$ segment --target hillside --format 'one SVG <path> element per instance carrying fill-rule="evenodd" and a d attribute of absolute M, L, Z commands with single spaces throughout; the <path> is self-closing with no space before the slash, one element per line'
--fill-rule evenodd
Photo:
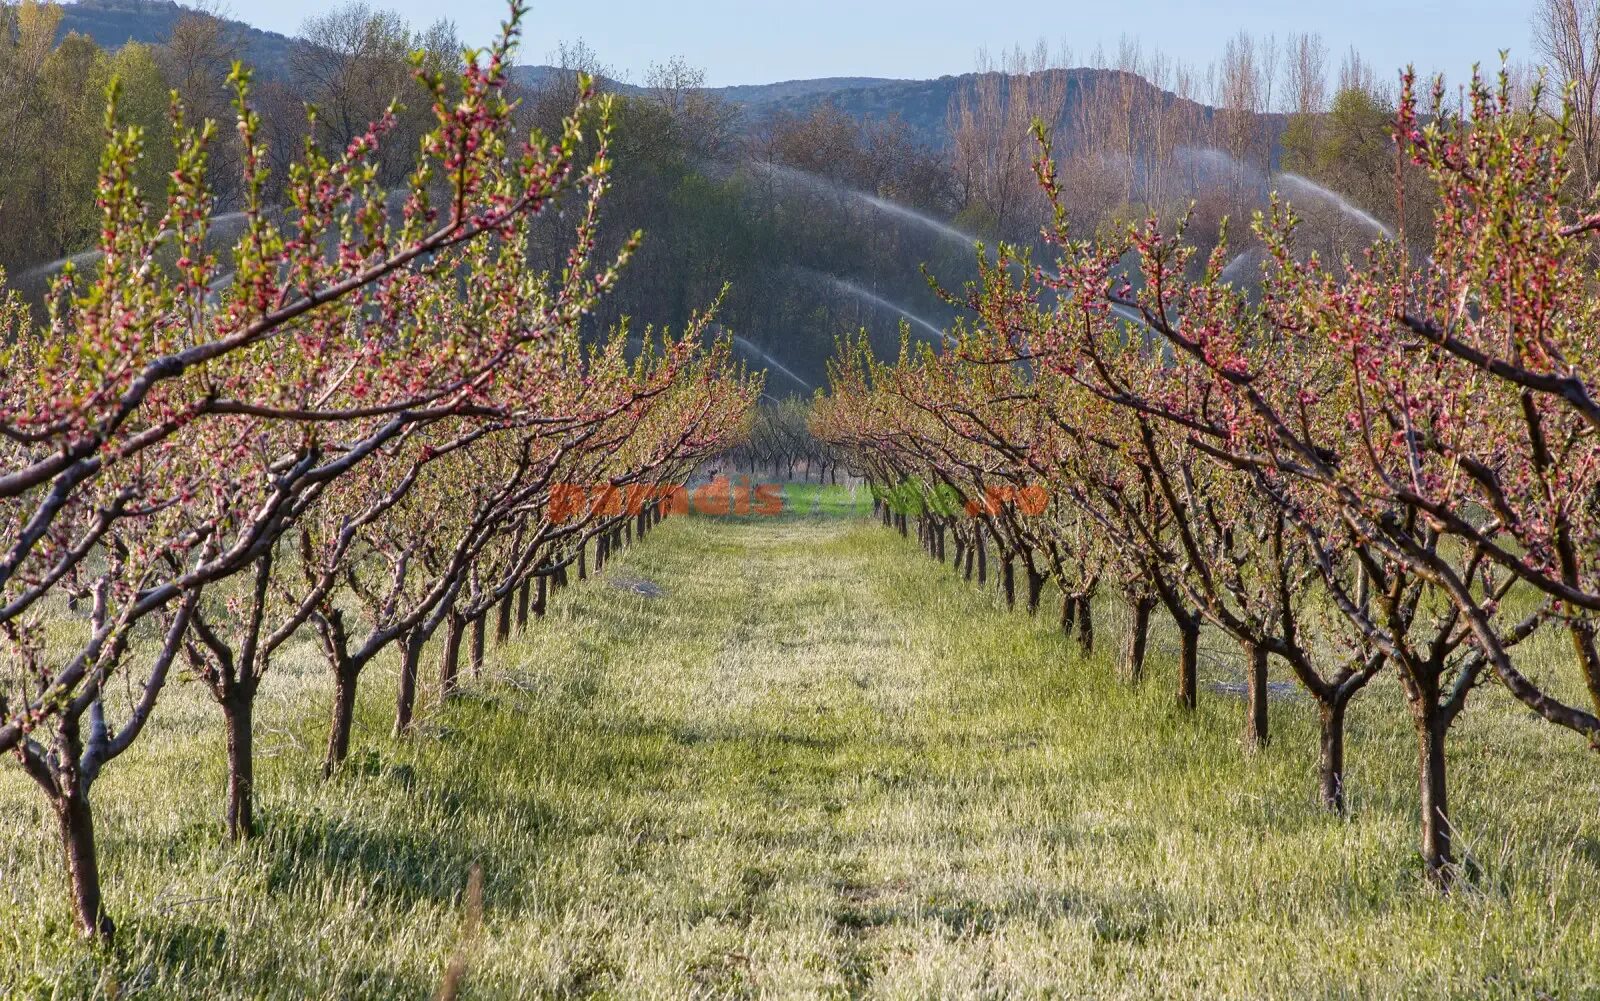
<path fill-rule="evenodd" d="M 788 100 L 797 100 L 832 94 L 853 89 L 870 88 L 905 82 L 886 78 L 843 77 L 794 80 L 768 84 L 727 86 L 712 89 L 719 96 L 733 103 L 751 107 L 760 107 Z"/>
<path fill-rule="evenodd" d="M 969 73 L 922 80 L 875 78 L 824 78 L 710 88 L 706 92 L 743 110 L 748 123 L 773 114 L 786 114 L 804 118 L 825 103 L 862 122 L 900 120 L 921 145 L 940 150 L 950 144 L 948 117 L 955 95 L 971 88 L 981 75 Z M 1064 125 L 1071 126 L 1075 109 L 1101 86 L 1121 86 L 1122 72 L 1088 67 L 1048 71 L 1065 77 Z M 1209 119 L 1213 109 L 1160 90 L 1142 78 L 1134 77 L 1134 102 L 1141 106 L 1179 102 L 1187 107 L 1189 121 Z M 513 68 L 514 79 L 524 86 L 536 87 L 562 71 L 549 65 L 522 65 Z M 624 82 L 606 79 L 601 82 L 604 88 L 620 95 L 635 96 L 645 92 L 644 88 Z M 1270 134 L 1281 132 L 1281 124 L 1272 121 L 1276 116 L 1265 116 Z"/>
<path fill-rule="evenodd" d="M 941 148 L 949 144 L 948 115 L 955 97 L 978 82 L 981 74 L 970 73 L 927 80 L 818 80 L 758 87 L 733 87 L 716 91 L 753 112 L 805 115 L 824 102 L 861 121 L 881 121 L 897 118 L 906 124 L 914 137 L 929 147 Z M 1101 87 L 1120 86 L 1124 74 L 1115 70 L 1088 68 L 1049 70 L 1050 75 L 1063 77 L 1065 96 L 1062 125 L 1071 125 L 1075 110 Z M 1190 120 L 1203 120 L 1210 117 L 1212 109 L 1191 101 L 1184 101 L 1138 77 L 1132 78 L 1134 104 L 1141 106 L 1179 102 L 1187 106 Z"/>
<path fill-rule="evenodd" d="M 710 88 L 710 93 L 744 110 L 749 121 L 779 112 L 803 117 L 825 102 L 862 122 L 902 120 L 917 141 L 935 149 L 948 145 L 947 117 L 953 97 L 979 77 L 971 73 L 926 80 L 908 80 L 865 77 L 836 77 Z M 165 40 L 188 8 L 168 0 L 81 0 L 66 5 L 60 33 L 76 32 L 87 35 L 103 47 L 115 48 L 129 41 L 154 44 Z M 286 71 L 289 54 L 300 41 L 235 20 L 224 22 L 235 33 L 243 58 L 266 78 L 282 77 Z M 1078 68 L 1051 71 L 1065 75 L 1068 114 L 1094 88 L 1118 81 L 1120 74 L 1111 70 Z M 514 66 L 514 79 L 523 86 L 537 86 L 559 71 L 550 65 Z M 1180 100 L 1138 79 L 1140 102 Z M 644 88 L 617 80 L 605 80 L 605 88 L 621 95 L 638 95 Z M 1209 115 L 1209 110 L 1189 101 L 1198 118 Z"/>
<path fill-rule="evenodd" d="M 803 90 L 782 84 L 767 88 L 726 88 L 730 91 L 762 91 L 742 101 L 730 95 L 730 99 L 754 111 L 790 113 L 803 116 L 825 101 L 860 121 L 880 121 L 895 117 L 904 121 L 918 139 L 931 146 L 942 146 L 948 141 L 946 119 L 952 96 L 975 76 L 969 74 L 961 76 L 945 76 L 935 80 L 904 80 L 836 81 L 840 85 L 829 89 L 819 87 Z M 807 81 L 820 84 L 826 81 Z"/>
<path fill-rule="evenodd" d="M 114 49 L 130 41 L 146 44 L 157 44 L 168 40 L 174 26 L 193 9 L 167 0 L 82 0 L 62 5 L 64 13 L 59 31 L 61 37 L 73 32 L 90 37 L 103 48 Z M 289 54 L 298 42 L 288 36 L 260 29 L 240 21 L 224 18 L 224 23 L 236 38 L 244 61 L 255 68 L 262 77 L 275 78 L 285 75 Z"/>

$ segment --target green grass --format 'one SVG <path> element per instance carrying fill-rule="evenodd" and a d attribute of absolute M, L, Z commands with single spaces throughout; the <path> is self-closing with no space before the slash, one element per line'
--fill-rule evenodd
<path fill-rule="evenodd" d="M 1241 705 L 1206 692 L 1194 718 L 1173 709 L 1166 649 L 1139 690 L 1117 683 L 1110 660 L 1079 660 L 1048 624 L 1010 614 L 885 530 L 847 517 L 793 515 L 780 519 L 674 519 L 606 571 L 654 580 L 667 593 L 651 600 L 594 580 L 559 594 L 553 615 L 492 655 L 490 672 L 408 743 L 389 740 L 392 664 L 366 678 L 353 762 L 328 784 L 316 778 L 329 688 L 309 645 L 275 666 L 260 716 L 262 838 L 238 848 L 220 838 L 221 748 L 217 713 L 194 684 L 175 688 L 143 741 L 95 789 L 110 906 L 122 929 L 111 953 L 79 946 L 70 934 L 53 832 L 41 798 L 10 763 L 0 773 L 0 996 L 192 998 L 429 997 L 462 938 L 463 889 L 474 865 L 484 873 L 483 931 L 470 952 L 464 997 L 1230 997 L 1575 997 L 1600 995 L 1600 771 L 1591 753 L 1490 689 L 1476 696 L 1453 741 L 1455 823 L 1484 875 L 1448 899 L 1426 887 L 1414 849 L 1413 743 L 1393 681 L 1379 681 L 1351 710 L 1349 822 L 1326 817 L 1314 803 L 1314 729 L 1309 702 L 1274 702 L 1274 746 L 1249 758 L 1240 752 Z M 1101 644 L 1115 648 L 1120 624 L 1111 609 L 1101 616 Z M 1213 674 L 1229 671 L 1222 643 L 1212 638 Z M 827 511 L 848 508 L 838 491 L 825 493 Z"/>

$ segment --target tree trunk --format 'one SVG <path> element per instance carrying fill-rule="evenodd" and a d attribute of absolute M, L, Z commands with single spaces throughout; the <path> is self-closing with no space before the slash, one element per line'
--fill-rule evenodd
<path fill-rule="evenodd" d="M 1142 597 L 1132 603 L 1133 617 L 1125 651 L 1124 672 L 1128 681 L 1136 684 L 1142 681 L 1147 652 L 1150 618 L 1156 604 L 1154 598 Z"/>
<path fill-rule="evenodd" d="M 348 756 L 357 688 L 357 674 L 342 667 L 336 672 L 328 749 L 323 769 L 323 778 L 329 778 L 333 772 Z"/>
<path fill-rule="evenodd" d="M 578 552 L 577 569 L 579 581 L 587 580 L 587 561 L 586 556 L 587 542 L 580 544 Z M 603 561 L 603 541 L 596 544 L 596 568 L 598 572 Z"/>
<path fill-rule="evenodd" d="M 1319 782 L 1321 802 L 1326 809 L 1342 816 L 1345 812 L 1344 785 L 1343 779 L 1344 765 L 1344 733 L 1347 702 L 1336 698 L 1334 702 L 1321 704 L 1319 711 L 1320 732 L 1319 737 Z"/>
<path fill-rule="evenodd" d="M 1077 604 L 1075 597 L 1063 592 L 1062 597 L 1060 617 L 1060 623 L 1063 636 L 1069 637 L 1073 634 Z"/>
<path fill-rule="evenodd" d="M 963 573 L 964 579 L 968 582 L 972 582 L 974 575 L 975 565 L 976 543 L 971 544 L 964 544 L 965 553 L 964 556 L 964 569 Z"/>
<path fill-rule="evenodd" d="M 54 798 L 53 805 L 57 814 L 73 904 L 75 925 L 82 934 L 109 943 L 115 932 L 114 922 L 104 911 L 92 812 L 85 790 L 79 787 L 66 795 Z"/>
<path fill-rule="evenodd" d="M 1095 639 L 1091 600 L 1088 595 L 1078 595 L 1077 600 L 1076 617 L 1078 633 L 1078 644 L 1085 655 L 1093 654 Z"/>
<path fill-rule="evenodd" d="M 1596 705 L 1600 705 L 1600 650 L 1596 650 L 1596 623 L 1588 619 L 1573 619 L 1569 626 L 1570 638 L 1591 698 Z"/>
<path fill-rule="evenodd" d="M 254 763 L 253 758 L 253 705 L 255 693 L 253 684 L 241 683 L 221 704 L 225 722 L 225 736 L 228 783 L 225 819 L 228 837 L 234 841 L 242 841 L 254 834 L 253 800 Z"/>
<path fill-rule="evenodd" d="M 1245 741 L 1247 749 L 1264 748 L 1269 742 L 1267 670 L 1268 666 L 1268 654 L 1265 649 L 1255 646 L 1246 646 L 1245 650 L 1249 661 L 1248 673 L 1246 678 L 1247 710 Z"/>
<path fill-rule="evenodd" d="M 547 609 L 549 593 L 549 577 L 541 576 L 537 579 L 536 594 L 533 604 L 533 609 L 535 616 L 541 618 L 545 616 Z"/>
<path fill-rule="evenodd" d="M 446 638 L 441 658 L 440 675 L 440 700 L 448 699 L 455 694 L 459 674 L 460 652 L 465 626 L 465 619 L 453 610 L 448 616 Z"/>
<path fill-rule="evenodd" d="M 496 644 L 504 644 L 510 637 L 514 597 L 512 592 L 508 590 L 500 602 L 498 608 L 495 636 Z"/>
<path fill-rule="evenodd" d="M 1026 571 L 1027 581 L 1027 607 L 1030 615 L 1037 615 L 1040 607 L 1043 589 L 1047 579 L 1046 575 L 1028 567 Z"/>
<path fill-rule="evenodd" d="M 1014 609 L 1015 603 L 1015 577 L 1014 558 L 1007 553 L 1002 565 L 1002 584 L 1007 610 Z"/>
<path fill-rule="evenodd" d="M 517 597 L 516 626 L 519 632 L 525 630 L 528 624 L 531 594 L 532 581 L 525 579 L 518 588 Z"/>
<path fill-rule="evenodd" d="M 1455 874 L 1448 809 L 1445 742 L 1446 728 L 1438 712 L 1433 710 L 1418 721 L 1420 806 L 1421 818 L 1421 850 L 1427 875 L 1437 885 L 1448 888 Z"/>
<path fill-rule="evenodd" d="M 977 544 L 977 574 L 979 587 L 986 586 L 988 577 L 987 570 L 987 543 L 981 523 L 976 526 Z"/>
<path fill-rule="evenodd" d="M 487 611 L 479 614 L 472 622 L 471 647 L 471 660 L 470 665 L 474 678 L 481 677 L 484 664 L 485 642 Z"/>
<path fill-rule="evenodd" d="M 420 658 L 425 641 L 422 628 L 417 627 L 401 641 L 402 665 L 397 693 L 396 716 L 393 733 L 397 738 L 410 732 L 414 710 L 418 678 Z"/>
<path fill-rule="evenodd" d="M 1178 703 L 1182 708 L 1192 711 L 1197 708 L 1197 672 L 1200 630 L 1200 622 L 1196 619 L 1178 620 L 1181 645 L 1178 687 Z"/>

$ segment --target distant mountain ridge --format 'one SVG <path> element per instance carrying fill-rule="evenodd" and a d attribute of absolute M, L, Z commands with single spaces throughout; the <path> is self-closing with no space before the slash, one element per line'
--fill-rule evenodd
<path fill-rule="evenodd" d="M 942 147 L 949 143 L 947 122 L 950 105 L 956 93 L 974 79 L 975 73 L 928 80 L 906 80 L 884 79 L 868 80 L 802 81 L 808 84 L 834 83 L 831 87 L 816 86 L 806 89 L 787 84 L 776 84 L 769 87 L 725 88 L 752 92 L 747 99 L 728 98 L 750 110 L 762 113 L 788 113 L 803 117 L 825 101 L 841 112 L 862 121 L 885 121 L 895 117 L 901 120 L 918 140 L 927 146 Z"/>
<path fill-rule="evenodd" d="M 901 120 L 918 141 L 930 147 L 946 147 L 950 141 L 947 125 L 949 109 L 956 94 L 978 77 L 975 73 L 919 80 L 866 77 L 834 77 L 708 88 L 709 92 L 744 110 L 751 121 L 774 112 L 805 116 L 825 103 L 860 121 Z M 64 5 L 61 33 L 76 32 L 89 36 L 105 48 L 116 48 L 130 41 L 156 45 L 166 39 L 179 20 L 192 10 L 170 0 L 82 0 Z M 230 19 L 223 22 L 235 32 L 244 61 L 256 68 L 261 77 L 270 79 L 287 75 L 290 54 L 301 41 Z M 1049 71 L 1066 75 L 1067 108 L 1096 87 L 1119 79 L 1115 70 L 1080 68 Z M 561 70 L 547 65 L 519 65 L 512 68 L 513 79 L 526 86 L 536 86 Z M 1140 79 L 1141 100 L 1159 103 L 1181 100 Z M 603 88 L 628 97 L 644 94 L 643 87 L 616 80 L 602 80 Z M 1209 117 L 1211 109 L 1188 101 L 1199 117 Z"/>
<path fill-rule="evenodd" d="M 918 107 L 917 91 L 931 87 L 944 92 L 937 81 L 916 81 L 869 77 L 835 77 L 709 88 L 709 92 L 754 114 L 776 109 L 803 114 L 825 100 L 834 100 L 844 111 L 885 118 L 899 99 L 909 100 L 912 115 L 903 115 L 920 135 L 935 117 L 942 124 L 945 105 Z M 195 11 L 171 0 L 80 0 L 64 4 L 59 36 L 74 32 L 91 38 L 103 48 L 115 49 L 129 42 L 153 45 L 164 42 L 182 17 Z M 300 40 L 232 19 L 222 19 L 238 41 L 243 60 L 265 78 L 283 77 L 288 71 L 289 56 Z M 526 86 L 536 86 L 561 71 L 554 66 L 526 64 L 512 67 L 513 79 Z M 628 97 L 644 94 L 645 88 L 617 80 L 602 80 L 603 88 Z M 932 103 L 948 99 L 933 97 Z"/>
<path fill-rule="evenodd" d="M 749 106 L 763 106 L 787 100 L 805 99 L 847 90 L 871 88 L 907 82 L 898 79 L 865 77 L 832 77 L 828 78 L 803 79 L 753 85 L 735 85 L 709 89 L 714 93 L 733 103 Z"/>

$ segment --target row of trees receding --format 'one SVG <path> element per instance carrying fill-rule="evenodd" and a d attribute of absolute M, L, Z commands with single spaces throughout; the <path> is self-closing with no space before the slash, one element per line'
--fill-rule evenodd
<path fill-rule="evenodd" d="M 1600 214 L 1568 200 L 1572 153 L 1565 126 L 1515 103 L 1504 75 L 1498 88 L 1475 78 L 1461 114 L 1445 109 L 1442 83 L 1423 110 L 1405 77 L 1391 152 L 1431 178 L 1439 199 L 1429 247 L 1381 239 L 1362 258 L 1337 262 L 1300 252 L 1293 208 L 1276 200 L 1253 227 L 1266 252 L 1259 300 L 1225 279 L 1226 242 L 1201 258 L 1183 234 L 1150 222 L 1114 238 L 1083 238 L 1071 231 L 1045 131 L 1036 177 L 1055 214 L 1044 232 L 1055 258 L 1046 265 L 1003 243 L 957 302 L 970 312 L 947 349 L 906 345 L 893 364 L 876 360 L 862 342 L 844 344 L 811 417 L 812 430 L 878 486 L 886 524 L 915 522 L 924 548 L 980 580 L 997 571 L 1006 597 L 1036 610 L 1048 580 L 1062 592 L 1062 627 L 1093 645 L 1092 596 L 1110 591 L 1132 611 L 1123 669 L 1134 680 L 1145 670 L 1151 615 L 1164 609 L 1179 631 L 1178 702 L 1194 708 L 1200 631 L 1214 628 L 1238 645 L 1246 671 L 1245 743 L 1256 748 L 1269 741 L 1268 665 L 1284 665 L 1319 708 L 1319 795 L 1330 811 L 1345 811 L 1344 719 L 1354 697 L 1384 671 L 1398 678 L 1418 741 L 1422 857 L 1431 876 L 1446 885 L 1460 869 L 1449 822 L 1446 742 L 1475 689 L 1497 683 L 1539 717 L 1600 747 L 1600 660 L 1595 635 L 1600 593 L 1600 365 L 1593 255 Z M 1566 635 L 1569 673 L 1518 662 L 1529 638 L 1551 630 Z"/>
<path fill-rule="evenodd" d="M 818 483 L 837 482 L 839 461 L 833 450 L 811 434 L 809 427 L 810 403 L 795 395 L 780 399 L 769 398 L 754 410 L 746 434 L 724 457 L 733 469 L 753 475 L 763 471 L 780 480 L 794 480 L 798 471 L 802 479 L 809 480 L 815 475 Z"/>
<path fill-rule="evenodd" d="M 308 140 L 267 204 L 268 164 L 246 69 L 233 69 L 243 221 L 226 257 L 207 250 L 215 203 L 207 172 L 218 123 L 189 121 L 174 94 L 165 198 L 144 187 L 145 132 L 119 124 L 114 87 L 98 181 L 99 257 L 92 268 L 67 268 L 50 293 L 48 325 L 36 328 L 16 295 L 0 295 L 0 750 L 33 779 L 56 816 L 77 926 L 106 939 L 115 926 L 103 907 L 90 791 L 103 771 L 140 738 L 173 674 L 190 671 L 216 699 L 229 767 L 224 813 L 230 836 L 246 839 L 254 828 L 253 712 L 263 682 L 289 639 L 310 632 L 326 660 L 332 692 L 325 774 L 347 757 L 359 682 L 380 655 L 398 652 L 395 736 L 414 728 L 426 645 L 440 636 L 437 695 L 448 699 L 465 671 L 481 669 L 489 629 L 501 640 L 546 608 L 553 589 L 585 575 L 664 516 L 670 486 L 742 436 L 761 383 L 730 363 L 726 339 L 706 345 L 706 314 L 678 335 L 620 329 L 597 344 L 580 339 L 580 322 L 616 283 L 633 246 L 598 260 L 594 240 L 609 176 L 609 104 L 584 80 L 557 134 L 520 133 L 504 86 L 523 8 L 517 4 L 498 44 L 445 70 L 418 56 L 417 86 L 430 97 L 432 127 L 399 136 L 389 112 L 333 150 Z M 570 230 L 563 267 L 543 272 L 529 262 L 529 229 L 559 206 Z M 380 165 L 409 154 L 414 166 L 398 189 L 384 187 Z"/>

